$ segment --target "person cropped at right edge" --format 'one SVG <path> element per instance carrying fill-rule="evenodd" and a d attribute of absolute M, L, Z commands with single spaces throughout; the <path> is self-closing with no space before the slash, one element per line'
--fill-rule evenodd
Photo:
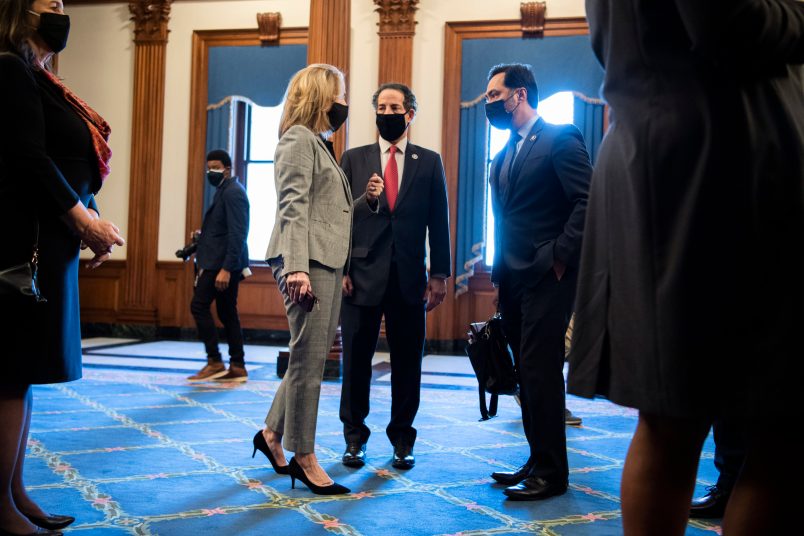
<path fill-rule="evenodd" d="M 639 409 L 638 423 L 624 466 L 621 490 L 624 534 L 683 534 L 687 523 L 701 446 L 714 419 L 740 420 L 747 429 L 746 458 L 726 506 L 722 534 L 786 534 L 799 494 L 786 491 L 801 481 L 801 466 L 789 454 L 795 452 L 794 431 L 781 416 L 800 411 L 801 362 L 804 350 L 800 334 L 804 319 L 804 94 L 801 65 L 804 60 L 804 6 L 791 0 L 648 1 L 644 0 L 586 0 L 593 49 L 606 70 L 602 92 L 611 109 L 611 127 L 601 146 L 591 186 L 579 278 L 568 392 L 585 397 L 601 395 L 618 404 Z"/>

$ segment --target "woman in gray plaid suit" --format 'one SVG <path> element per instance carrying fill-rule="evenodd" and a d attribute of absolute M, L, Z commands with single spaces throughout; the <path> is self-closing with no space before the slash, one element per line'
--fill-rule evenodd
<path fill-rule="evenodd" d="M 288 87 L 280 128 L 280 139 L 275 156 L 275 181 L 278 203 L 275 223 L 266 256 L 283 296 L 291 335 L 289 365 L 265 421 L 266 428 L 254 436 L 254 447 L 266 455 L 277 473 L 290 475 L 294 486 L 297 478 L 318 494 L 346 494 L 350 490 L 333 482 L 318 462 L 314 450 L 318 406 L 325 361 L 335 335 L 341 304 L 341 281 L 350 248 L 353 199 L 350 186 L 325 140 L 346 121 L 348 110 L 344 99 L 345 87 L 342 73 L 335 67 L 324 64 L 312 64 L 295 74 Z M 382 191 L 382 182 L 376 180 L 369 184 L 367 193 L 354 202 L 374 202 Z M 296 455 L 286 464 L 282 445 Z"/>

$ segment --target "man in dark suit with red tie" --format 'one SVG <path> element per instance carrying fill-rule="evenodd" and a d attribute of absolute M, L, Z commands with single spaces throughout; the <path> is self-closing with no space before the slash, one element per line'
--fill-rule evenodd
<path fill-rule="evenodd" d="M 493 126 L 512 131 L 507 146 L 493 159 L 490 176 L 495 239 L 495 256 L 491 279 L 497 288 L 504 329 L 515 358 L 520 380 L 520 396 L 523 425 L 530 449 L 529 459 L 515 472 L 493 472 L 492 478 L 509 486 L 504 493 L 512 500 L 533 500 L 563 494 L 568 487 L 568 468 L 564 422 L 565 395 L 563 374 L 564 338 L 572 311 L 590 178 L 592 169 L 582 135 L 574 125 L 550 125 L 537 114 L 538 90 L 533 72 L 527 64 L 498 65 L 490 71 L 486 95 L 486 115 Z"/>
<path fill-rule="evenodd" d="M 342 463 L 351 467 L 361 467 L 365 464 L 366 445 L 370 432 L 364 421 L 369 412 L 369 394 L 373 360 L 383 316 L 390 351 L 392 400 L 391 417 L 386 432 L 394 448 L 392 467 L 409 470 L 416 462 L 412 451 L 417 431 L 412 425 L 419 406 L 422 360 L 424 347 L 426 313 L 441 303 L 446 295 L 446 280 L 451 274 L 448 210 L 444 169 L 439 154 L 409 143 L 406 130 L 415 116 L 417 106 L 414 94 L 403 84 L 390 83 L 381 85 L 372 98 L 380 137 L 377 143 L 351 149 L 344 153 L 341 164 L 354 192 L 365 192 L 370 178 L 381 175 L 385 188 L 374 207 L 366 203 L 355 206 L 350 270 L 343 278 L 343 304 L 341 314 L 343 349 L 343 379 L 340 411 L 346 445 Z M 430 273 L 428 279 L 426 243 L 429 239 Z"/>

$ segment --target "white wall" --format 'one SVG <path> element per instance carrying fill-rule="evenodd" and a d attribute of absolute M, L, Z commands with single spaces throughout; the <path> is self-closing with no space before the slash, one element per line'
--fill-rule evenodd
<path fill-rule="evenodd" d="M 285 27 L 304 27 L 309 25 L 309 2 L 302 0 L 200 0 L 172 4 L 166 67 L 166 91 L 158 256 L 159 260 L 175 260 L 173 252 L 187 241 L 185 223 L 189 133 L 189 110 L 192 34 L 194 30 L 256 28 L 256 13 L 280 11 Z M 125 234 L 128 215 L 128 201 L 133 83 L 133 44 L 127 4 L 121 4 L 66 7 L 73 25 L 69 46 L 60 59 L 60 72 L 67 84 L 101 113 L 112 126 L 113 171 L 98 198 L 103 215 L 118 224 Z M 417 96 L 420 111 L 415 130 L 416 143 L 438 151 L 441 147 L 441 109 L 443 96 L 444 26 L 447 21 L 518 19 L 520 0 L 422 0 L 416 13 L 417 25 L 413 55 L 413 89 Z M 376 7 L 372 0 L 351 0 L 350 110 L 349 145 L 356 146 L 371 143 L 376 139 L 371 98 L 377 84 L 379 43 Z M 548 18 L 584 16 L 584 0 L 547 0 Z M 114 258 L 125 258 L 125 247 L 114 252 Z M 203 177 L 198 177 L 198 188 L 202 185 Z"/>

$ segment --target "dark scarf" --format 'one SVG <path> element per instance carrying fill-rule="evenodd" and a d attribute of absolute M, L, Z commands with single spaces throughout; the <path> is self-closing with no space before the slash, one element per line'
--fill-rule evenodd
<path fill-rule="evenodd" d="M 54 75 L 46 70 L 40 71 L 58 88 L 66 101 L 86 124 L 91 135 L 93 147 L 102 183 L 110 173 L 109 163 L 112 153 L 107 141 L 111 132 L 111 128 L 106 121 L 85 102 L 77 96 Z"/>

